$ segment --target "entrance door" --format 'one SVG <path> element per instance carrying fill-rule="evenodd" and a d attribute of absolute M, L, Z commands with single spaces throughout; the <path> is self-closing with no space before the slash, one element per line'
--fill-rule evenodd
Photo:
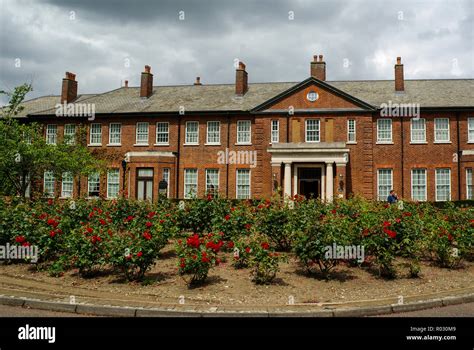
<path fill-rule="evenodd" d="M 321 168 L 298 168 L 298 193 L 305 196 L 307 198 L 317 198 L 321 196 Z"/>
<path fill-rule="evenodd" d="M 153 201 L 153 168 L 138 168 L 137 171 L 137 178 L 136 191 L 138 200 L 146 200 Z"/>

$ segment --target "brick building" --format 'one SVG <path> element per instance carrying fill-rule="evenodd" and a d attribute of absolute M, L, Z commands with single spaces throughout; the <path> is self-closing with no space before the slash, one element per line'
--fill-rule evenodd
<path fill-rule="evenodd" d="M 154 86 L 151 68 L 147 65 L 141 76 L 141 87 L 125 86 L 102 94 L 78 95 L 78 83 L 74 74 L 66 72 L 60 96 L 46 96 L 27 101 L 21 117 L 44 124 L 46 141 L 53 143 L 65 135 L 73 135 L 77 124 L 88 125 L 89 148 L 109 155 L 110 168 L 107 174 L 92 175 L 81 183 L 80 195 L 114 197 L 123 189 L 133 198 L 157 198 L 160 184 L 171 198 L 202 196 L 208 191 L 218 191 L 221 196 L 232 198 L 266 198 L 279 189 L 286 195 L 302 194 L 330 200 L 355 194 L 375 199 L 385 199 L 390 189 L 394 188 L 403 199 L 434 201 L 472 199 L 472 170 L 474 166 L 474 79 L 404 80 L 402 59 L 396 58 L 394 80 L 362 81 L 326 81 L 326 64 L 321 56 L 314 56 L 307 80 L 295 83 L 249 83 L 245 65 L 241 62 L 236 69 L 235 84 L 204 85 L 197 77 L 195 84 L 183 86 Z M 46 172 L 44 180 L 44 191 L 62 197 L 78 196 L 75 180 L 66 174 L 59 180 Z M 57 116 L 56 104 L 63 102 L 83 106 L 93 106 L 96 118 Z M 405 111 L 418 104 L 420 108 L 414 117 Z"/>

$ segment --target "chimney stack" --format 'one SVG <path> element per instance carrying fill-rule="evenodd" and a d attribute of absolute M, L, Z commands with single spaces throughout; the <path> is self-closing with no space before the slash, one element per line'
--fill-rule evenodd
<path fill-rule="evenodd" d="M 196 81 L 195 81 L 194 85 L 202 85 L 200 81 L 200 77 L 196 77 Z"/>
<path fill-rule="evenodd" d="M 311 76 L 317 79 L 324 81 L 326 80 L 326 64 L 323 60 L 323 55 L 319 55 L 319 61 L 317 55 L 313 55 L 313 60 L 311 63 L 311 68 L 310 70 Z"/>
<path fill-rule="evenodd" d="M 243 62 L 239 62 L 239 66 L 236 70 L 236 78 L 235 89 L 236 95 L 241 96 L 243 96 L 248 90 L 248 74 L 245 69 L 247 68 Z"/>
<path fill-rule="evenodd" d="M 404 90 L 404 74 L 403 65 L 401 62 L 401 57 L 397 57 L 397 62 L 395 65 L 395 91 L 403 92 Z"/>
<path fill-rule="evenodd" d="M 147 65 L 146 64 L 144 72 L 141 73 L 140 97 L 145 98 L 147 98 L 151 96 L 153 91 L 153 74 L 151 74 L 151 67 Z"/>
<path fill-rule="evenodd" d="M 128 88 L 128 80 L 125 80 L 124 85 L 124 87 Z"/>
<path fill-rule="evenodd" d="M 77 92 L 78 84 L 76 80 L 75 79 L 76 75 L 74 73 L 66 72 L 62 82 L 61 101 L 61 103 L 70 103 L 76 99 L 77 97 Z"/>

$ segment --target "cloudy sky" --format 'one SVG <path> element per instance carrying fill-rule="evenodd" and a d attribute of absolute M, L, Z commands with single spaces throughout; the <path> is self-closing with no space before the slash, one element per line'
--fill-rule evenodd
<path fill-rule="evenodd" d="M 76 73 L 79 84 L 79 93 L 96 93 L 118 88 L 124 80 L 129 80 L 131 86 L 138 85 L 141 71 L 146 63 L 152 67 L 155 85 L 191 84 L 198 75 L 203 83 L 234 83 L 234 59 L 240 59 L 246 63 L 250 82 L 301 81 L 309 76 L 309 63 L 313 54 L 323 54 L 327 63 L 327 80 L 393 79 L 393 66 L 396 56 L 401 56 L 405 67 L 405 77 L 409 79 L 438 78 L 474 78 L 474 0 L 366 0 L 350 1 L 342 0 L 246 1 L 204 0 L 200 1 L 162 0 L 151 1 L 127 0 L 0 0 L 0 90 L 10 90 L 15 86 L 25 82 L 33 82 L 34 90 L 29 97 L 60 93 L 61 81 L 66 70 Z"/>

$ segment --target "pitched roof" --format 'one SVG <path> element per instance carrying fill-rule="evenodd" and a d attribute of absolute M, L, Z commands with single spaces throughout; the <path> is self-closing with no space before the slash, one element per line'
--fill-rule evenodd
<path fill-rule="evenodd" d="M 154 86 L 152 96 L 146 99 L 139 97 L 139 87 L 124 87 L 100 94 L 92 95 L 80 95 L 75 102 L 95 104 L 95 114 L 141 113 L 158 112 L 178 112 L 182 105 L 186 111 L 249 111 L 278 95 L 297 85 L 301 82 L 278 82 L 274 83 L 251 83 L 247 93 L 242 97 L 235 96 L 235 84 L 164 86 Z M 419 103 L 421 107 L 474 107 L 474 79 L 446 79 L 442 80 L 405 80 L 405 93 L 394 92 L 394 80 L 336 81 L 325 81 L 329 85 L 373 106 L 378 107 L 383 103 Z M 33 115 L 48 115 L 56 113 L 54 106 L 59 102 L 59 96 L 44 96 L 24 102 L 25 109 L 20 116 Z"/>

